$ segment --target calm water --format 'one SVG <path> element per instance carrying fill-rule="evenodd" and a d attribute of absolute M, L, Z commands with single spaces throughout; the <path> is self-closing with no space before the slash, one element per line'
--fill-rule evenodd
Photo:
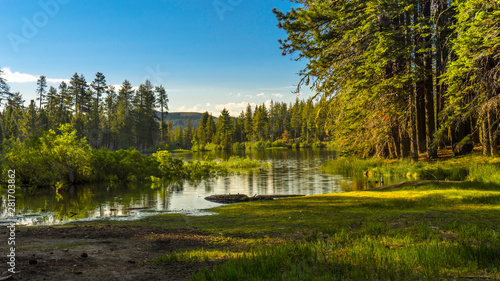
<path fill-rule="evenodd" d="M 213 214 L 205 209 L 223 205 L 204 200 L 206 196 L 217 194 L 239 193 L 248 195 L 263 194 L 303 194 L 308 195 L 341 192 L 348 190 L 374 187 L 362 179 L 355 180 L 339 175 L 331 175 L 323 173 L 318 169 L 324 162 L 335 158 L 335 151 L 303 149 L 299 150 L 273 150 L 257 151 L 248 155 L 253 159 L 272 163 L 270 170 L 248 172 L 194 182 L 182 181 L 160 184 L 108 184 L 77 186 L 56 192 L 52 189 L 31 191 L 27 190 L 16 190 L 16 206 L 18 225 L 54 225 L 76 220 L 114 219 L 123 220 L 137 219 L 154 214 L 170 212 L 192 215 L 206 215 Z M 226 159 L 232 155 L 225 152 L 217 153 L 175 154 L 185 160 L 200 159 L 207 157 Z M 0 223 L 6 223 L 7 217 L 6 191 L 2 188 Z"/>

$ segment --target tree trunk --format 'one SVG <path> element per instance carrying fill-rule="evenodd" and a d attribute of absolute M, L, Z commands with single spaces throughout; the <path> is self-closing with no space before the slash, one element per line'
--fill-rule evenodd
<path fill-rule="evenodd" d="M 415 64 L 417 75 L 417 80 L 415 81 L 416 109 L 416 121 L 418 144 L 418 150 L 420 154 L 426 152 L 427 148 L 426 141 L 427 143 L 426 134 L 426 100 L 425 102 L 426 94 L 425 81 L 423 76 L 424 64 L 423 55 L 417 51 L 421 48 L 421 32 L 417 31 L 414 37 L 415 55 Z M 414 23 L 419 22 L 419 12 L 421 8 L 416 8 L 414 15 Z"/>
<path fill-rule="evenodd" d="M 407 131 L 400 126 L 399 129 L 399 133 L 400 149 L 399 158 L 402 159 L 408 158 L 410 156 L 411 146 L 411 140 L 409 135 Z"/>
<path fill-rule="evenodd" d="M 444 108 L 445 99 L 444 96 L 447 90 L 447 86 L 441 83 L 440 76 L 446 72 L 446 63 L 449 53 L 449 51 L 446 42 L 449 33 L 447 30 L 447 26 L 446 21 L 445 12 L 448 7 L 448 2 L 444 0 L 440 0 L 438 4 L 438 9 L 437 13 L 438 17 L 438 30 L 436 36 L 436 76 L 435 80 L 436 86 L 436 128 L 440 128 L 439 116 Z"/>
<path fill-rule="evenodd" d="M 424 38 L 425 48 L 427 48 L 424 57 L 425 72 L 424 73 L 425 96 L 426 108 L 426 124 L 427 130 L 426 137 L 428 157 L 431 158 L 437 158 L 437 150 L 433 143 L 434 141 L 434 135 L 436 128 L 435 120 L 434 103 L 433 78 L 433 57 L 431 41 L 431 36 L 429 35 Z M 429 0 L 425 2 L 423 9 L 424 23 L 428 25 L 426 33 L 430 33 L 431 26 L 431 1 Z"/>
<path fill-rule="evenodd" d="M 411 54 L 407 57 L 406 66 L 406 71 L 410 77 L 407 83 L 406 90 L 408 93 L 408 99 L 410 110 L 410 121 L 411 143 L 412 149 L 411 153 L 412 155 L 412 159 L 416 161 L 418 160 L 418 136 L 416 124 L 416 98 L 413 84 L 413 80 L 411 77 L 413 70 L 413 62 Z M 406 47 L 410 49 L 413 45 L 413 41 L 412 34 L 410 31 L 410 27 L 412 24 L 412 15 L 409 11 L 405 13 L 405 35 Z"/>
<path fill-rule="evenodd" d="M 482 142 L 483 154 L 484 156 L 488 156 L 491 150 L 490 146 L 490 142 L 488 126 L 488 120 L 485 116 L 482 121 Z"/>
<path fill-rule="evenodd" d="M 487 114 L 488 120 L 488 137 L 489 139 L 491 156 L 496 156 L 498 155 L 497 136 L 497 131 L 494 125 L 496 117 L 496 116 L 495 112 L 491 112 L 489 109 Z"/>

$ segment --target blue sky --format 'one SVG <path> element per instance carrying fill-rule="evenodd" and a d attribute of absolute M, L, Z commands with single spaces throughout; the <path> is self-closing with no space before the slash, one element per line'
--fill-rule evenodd
<path fill-rule="evenodd" d="M 42 74 L 50 79 L 49 85 L 58 85 L 62 79 L 68 79 L 76 72 L 84 74 L 88 83 L 93 80 L 96 72 L 104 72 L 108 84 L 119 85 L 127 78 L 135 87 L 149 78 L 156 86 L 161 84 L 168 90 L 170 111 L 210 111 L 217 114 L 226 106 L 234 115 L 245 108 L 247 103 L 258 104 L 271 100 L 291 102 L 297 96 L 291 92 L 299 80 L 298 72 L 305 66 L 305 62 L 297 62 L 281 55 L 278 39 L 287 37 L 285 32 L 277 28 L 277 21 L 271 9 L 289 10 L 292 3 L 280 0 L 145 0 L 87 1 L 67 0 L 0 0 L 0 67 L 4 69 L 5 75 L 12 90 L 21 92 L 27 101 L 35 98 L 36 78 Z M 308 98 L 312 93 L 304 88 L 300 98 Z"/>

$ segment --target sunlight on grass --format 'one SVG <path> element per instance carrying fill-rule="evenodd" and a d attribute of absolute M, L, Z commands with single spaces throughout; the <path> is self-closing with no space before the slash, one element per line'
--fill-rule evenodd
<path fill-rule="evenodd" d="M 168 228 L 181 228 L 201 230 L 214 237 L 204 247 L 166 254 L 156 259 L 155 264 L 167 262 L 208 262 L 209 266 L 193 276 L 193 280 L 473 280 L 477 277 L 494 279 L 500 277 L 500 189 L 499 185 L 480 182 L 441 182 L 421 186 L 379 191 L 360 191 L 228 205 L 213 209 L 219 215 L 200 217 L 161 215 L 134 222 L 135 225 L 156 225 Z"/>
<path fill-rule="evenodd" d="M 220 260 L 232 259 L 237 258 L 243 255 L 243 253 L 237 253 L 228 251 L 212 250 L 207 250 L 203 249 L 181 252 L 175 252 L 163 255 L 157 258 L 153 262 L 153 264 L 158 265 L 165 262 L 175 261 L 176 262 L 182 261 L 183 262 L 204 262 Z"/>

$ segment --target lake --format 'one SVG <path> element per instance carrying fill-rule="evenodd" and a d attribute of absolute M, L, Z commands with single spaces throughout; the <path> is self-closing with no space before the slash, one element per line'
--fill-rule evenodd
<path fill-rule="evenodd" d="M 354 179 L 340 175 L 324 174 L 318 168 L 326 161 L 335 159 L 336 155 L 335 151 L 312 149 L 273 149 L 246 153 L 242 151 L 235 153 L 223 152 L 174 153 L 174 157 L 181 157 L 185 160 L 202 160 L 208 157 L 215 159 L 226 159 L 233 155 L 246 156 L 264 162 L 270 162 L 272 167 L 265 170 L 254 170 L 198 181 L 180 181 L 157 184 L 124 184 L 118 183 L 75 186 L 57 191 L 55 189 L 17 190 L 16 200 L 17 224 L 22 225 L 55 225 L 77 220 L 129 220 L 162 213 L 181 213 L 189 215 L 212 215 L 207 209 L 223 205 L 204 200 L 206 196 L 217 194 L 246 194 L 250 196 L 257 194 L 300 194 L 309 195 L 342 192 L 349 190 L 363 189 L 377 186 L 364 179 Z M 1 207 L 0 224 L 7 223 L 7 208 Z M 7 206 L 6 189 L 2 189 L 2 206 Z"/>

